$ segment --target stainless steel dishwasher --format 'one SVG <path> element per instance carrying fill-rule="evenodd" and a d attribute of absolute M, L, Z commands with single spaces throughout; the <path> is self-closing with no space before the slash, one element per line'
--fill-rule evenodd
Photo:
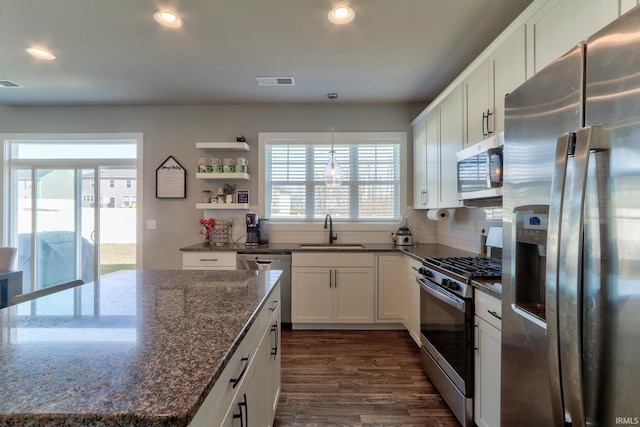
<path fill-rule="evenodd" d="M 291 253 L 239 253 L 237 255 L 237 270 L 282 270 L 282 275 L 280 280 L 282 304 L 281 317 L 282 327 L 291 327 Z"/>

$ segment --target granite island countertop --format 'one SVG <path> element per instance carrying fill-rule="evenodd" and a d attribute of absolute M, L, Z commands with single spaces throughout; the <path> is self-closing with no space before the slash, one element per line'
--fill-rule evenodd
<path fill-rule="evenodd" d="M 236 271 L 130 270 L 110 274 L 94 282 L 0 310 L 0 425 L 25 426 L 29 425 L 186 426 L 193 417 L 253 322 L 280 276 L 280 271 Z"/>

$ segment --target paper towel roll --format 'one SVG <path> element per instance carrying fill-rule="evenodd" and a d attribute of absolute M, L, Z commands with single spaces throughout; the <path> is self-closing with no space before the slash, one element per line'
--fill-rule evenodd
<path fill-rule="evenodd" d="M 432 210 L 427 210 L 427 217 L 429 220 L 443 222 L 448 221 L 450 215 L 449 210 L 445 209 L 430 209 Z"/>

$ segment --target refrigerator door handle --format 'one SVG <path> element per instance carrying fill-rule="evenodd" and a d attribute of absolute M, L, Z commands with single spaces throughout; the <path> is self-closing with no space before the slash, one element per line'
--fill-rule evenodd
<path fill-rule="evenodd" d="M 569 168 L 570 158 L 573 154 L 576 137 L 575 133 L 564 133 L 557 138 L 556 154 L 552 180 L 552 189 L 549 210 L 547 238 L 547 252 L 545 284 L 546 294 L 546 315 L 548 368 L 550 387 L 550 393 L 555 427 L 564 427 L 564 413 L 560 366 L 558 323 L 558 288 L 561 266 L 560 247 L 563 230 L 563 210 L 565 206 L 567 172 Z"/>
<path fill-rule="evenodd" d="M 564 399 L 566 420 L 577 426 L 586 425 L 584 406 L 584 396 L 582 370 L 582 265 L 585 201 L 586 186 L 590 155 L 591 151 L 599 151 L 608 149 L 604 134 L 604 128 L 600 126 L 590 126 L 581 129 L 577 132 L 573 175 L 571 183 L 569 214 L 571 219 L 568 223 L 568 228 L 566 238 L 566 281 L 558 290 L 558 314 L 562 383 Z"/>

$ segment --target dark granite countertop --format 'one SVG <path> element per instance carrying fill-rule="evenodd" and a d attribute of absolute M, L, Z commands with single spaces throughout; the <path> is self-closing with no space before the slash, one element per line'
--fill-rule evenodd
<path fill-rule="evenodd" d="M 235 251 L 241 253 L 283 253 L 300 252 L 323 251 L 367 252 L 387 252 L 400 251 L 413 256 L 417 259 L 422 259 L 428 256 L 477 256 L 477 254 L 437 244 L 418 244 L 410 246 L 397 246 L 391 243 L 366 243 L 362 244 L 363 248 L 353 249 L 348 250 L 342 249 L 337 244 L 335 249 L 328 249 L 324 246 L 320 249 L 300 248 L 301 243 L 282 243 L 280 244 L 268 244 L 251 247 L 245 247 L 244 244 L 230 244 L 223 246 L 215 246 L 205 247 L 201 244 L 196 244 L 180 248 L 180 251 L 187 252 L 206 252 Z"/>
<path fill-rule="evenodd" d="M 418 244 L 410 246 L 397 246 L 391 243 L 387 244 L 374 244 L 364 243 L 362 249 L 355 249 L 347 251 L 336 247 L 336 249 L 300 249 L 300 243 L 288 243 L 286 244 L 269 244 L 252 247 L 245 247 L 244 244 L 231 244 L 223 246 L 217 246 L 205 247 L 201 244 L 197 244 L 180 248 L 180 251 L 187 252 L 191 252 L 195 251 L 202 252 L 231 251 L 235 251 L 239 253 L 253 253 L 257 254 L 280 253 L 319 251 L 370 252 L 389 252 L 398 251 L 408 255 L 419 261 L 427 257 L 456 257 L 468 256 L 475 257 L 479 254 L 438 244 Z M 474 281 L 470 282 L 474 288 L 487 293 L 495 297 L 501 298 L 501 284 L 490 281 Z"/>
<path fill-rule="evenodd" d="M 51 425 L 186 426 L 195 414 L 253 322 L 279 278 L 280 271 L 222 271 L 176 270 L 154 271 L 130 270 L 107 275 L 98 281 L 0 310 L 0 425 L 24 426 Z"/>

